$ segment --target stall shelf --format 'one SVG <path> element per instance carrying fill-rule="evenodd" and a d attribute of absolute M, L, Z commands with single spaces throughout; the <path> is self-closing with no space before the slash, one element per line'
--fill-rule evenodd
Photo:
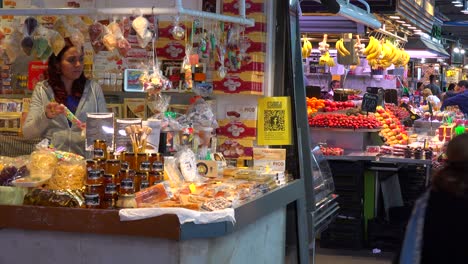
<path fill-rule="evenodd" d="M 44 259 L 35 263 L 57 263 L 67 261 L 57 251 L 67 251 L 67 245 L 59 250 L 54 248 L 54 243 L 47 244 L 46 241 L 52 242 L 61 239 L 71 240 L 80 236 L 84 237 L 92 236 L 98 240 L 107 241 L 105 245 L 97 246 L 94 251 L 95 259 L 105 260 L 109 252 L 104 250 L 116 241 L 120 241 L 124 236 L 128 242 L 135 242 L 146 237 L 157 241 L 155 252 L 165 247 L 172 250 L 164 254 L 176 254 L 179 261 L 166 263 L 193 263 L 191 257 L 195 252 L 190 253 L 180 250 L 177 241 L 187 246 L 208 243 L 212 246 L 224 247 L 228 250 L 235 250 L 233 246 L 239 241 L 243 241 L 251 247 L 257 247 L 267 242 L 262 240 L 267 238 L 272 239 L 272 244 L 261 255 L 250 251 L 234 254 L 231 259 L 235 264 L 240 259 L 248 257 L 254 262 L 269 259 L 269 263 L 281 263 L 284 259 L 284 250 L 286 206 L 300 198 L 304 195 L 303 180 L 294 180 L 286 185 L 235 208 L 236 223 L 224 222 L 205 224 L 198 224 L 190 223 L 180 224 L 176 215 L 164 215 L 157 217 L 134 221 L 120 221 L 118 210 L 99 210 L 72 208 L 26 206 L 15 206 L 1 205 L 0 232 L 1 236 L 0 243 L 3 252 L 0 260 L 25 260 L 20 255 L 27 250 L 30 258 Z M 208 250 L 204 251 L 202 246 L 196 256 L 210 259 L 210 263 L 223 263 L 222 258 L 227 256 Z M 140 251 L 131 243 L 117 246 L 132 255 Z M 27 248 L 28 242 L 24 242 L 22 238 L 33 241 L 42 237 L 44 243 L 31 249 Z M 45 252 L 50 252 L 55 258 L 47 262 L 42 255 Z M 140 263 L 150 263 L 151 258 L 142 256 L 136 259 Z M 258 234 L 251 229 L 261 229 L 264 234 Z M 161 255 L 162 259 L 171 259 L 168 256 Z M 272 255 L 279 259 L 270 259 Z M 77 255 L 78 259 L 85 259 Z M 16 242 L 11 243 L 10 238 Z"/>

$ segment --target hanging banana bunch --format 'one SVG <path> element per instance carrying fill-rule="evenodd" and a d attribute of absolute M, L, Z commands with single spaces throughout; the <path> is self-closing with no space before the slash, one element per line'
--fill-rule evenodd
<path fill-rule="evenodd" d="M 370 61 L 374 59 L 377 59 L 379 55 L 380 56 L 382 49 L 382 48 L 379 41 L 375 38 L 372 36 L 371 35 L 369 39 L 369 43 L 367 46 L 364 51 L 364 55 L 365 55 L 367 60 Z"/>
<path fill-rule="evenodd" d="M 346 48 L 344 45 L 344 41 L 343 38 L 342 38 L 335 42 L 335 47 L 338 53 L 343 57 L 349 56 L 350 54 L 350 53 Z"/>
<path fill-rule="evenodd" d="M 308 58 L 312 52 L 312 45 L 310 41 L 308 40 L 306 36 L 303 37 L 304 40 L 303 45 L 301 49 L 302 53 L 302 57 L 304 58 Z"/>
<path fill-rule="evenodd" d="M 335 63 L 333 57 L 331 57 L 329 53 L 329 49 L 330 45 L 327 43 L 327 39 L 328 35 L 324 33 L 322 42 L 319 42 L 319 51 L 320 51 L 322 55 L 319 59 L 319 65 L 323 65 L 322 66 L 326 65 L 330 67 L 336 66 L 335 65 Z"/>

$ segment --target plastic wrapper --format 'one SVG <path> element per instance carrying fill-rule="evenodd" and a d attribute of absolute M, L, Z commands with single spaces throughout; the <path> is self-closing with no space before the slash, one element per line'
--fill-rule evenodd
<path fill-rule="evenodd" d="M 49 56 L 52 51 L 52 50 L 50 47 L 47 39 L 43 37 L 39 37 L 34 40 L 33 48 L 32 46 L 32 52 L 35 56 L 40 58 L 43 57 L 44 53 L 48 53 Z"/>
<path fill-rule="evenodd" d="M 190 57 L 192 49 L 190 46 L 188 46 L 185 51 L 185 56 L 183 60 L 182 67 L 183 73 L 184 71 L 184 88 L 187 90 L 191 90 L 193 87 L 192 72 L 192 68 L 190 60 Z"/>
<path fill-rule="evenodd" d="M 103 37 L 102 41 L 104 45 L 108 51 L 113 51 L 117 46 L 117 39 L 115 35 L 112 32 L 108 31 Z"/>
<path fill-rule="evenodd" d="M 57 56 L 60 52 L 65 46 L 65 41 L 63 37 L 56 31 L 52 30 L 48 30 L 47 33 L 48 37 L 49 45 L 52 49 L 52 52 Z"/>
<path fill-rule="evenodd" d="M 120 55 L 126 57 L 128 52 L 131 48 L 131 44 L 128 41 L 128 40 L 122 37 L 123 38 L 118 39 L 117 42 L 117 48 L 119 52 Z"/>
<path fill-rule="evenodd" d="M 157 64 L 152 70 L 148 69 L 149 68 L 143 69 L 143 73 L 139 78 L 140 83 L 142 84 L 144 89 L 147 93 L 152 94 L 158 93 L 162 90 L 168 90 L 172 89 L 172 83 L 169 79 L 165 77 L 160 69 L 159 64 Z"/>
<path fill-rule="evenodd" d="M 71 35 L 69 30 L 71 29 L 70 25 L 67 22 L 66 18 L 63 16 L 59 16 L 56 20 L 54 24 L 53 29 L 56 31 L 64 38 L 70 37 L 70 35 Z"/>
<path fill-rule="evenodd" d="M 220 210 L 231 207 L 232 205 L 232 203 L 230 201 L 223 197 L 219 197 L 210 200 L 204 203 L 203 202 L 202 209 L 209 211 L 213 211 Z"/>
<path fill-rule="evenodd" d="M 184 178 L 179 169 L 177 163 L 176 159 L 173 157 L 165 157 L 164 162 L 164 170 L 167 174 L 170 181 L 171 187 L 181 187 L 184 182 Z"/>
<path fill-rule="evenodd" d="M 15 30 L 4 42 L 5 51 L 7 55 L 10 62 L 11 63 L 15 61 L 18 56 L 21 52 L 21 45 L 18 45 L 19 42 L 20 44 L 23 38 L 23 34 L 20 32 Z"/>
<path fill-rule="evenodd" d="M 130 19 L 126 17 L 124 17 L 119 21 L 119 25 L 122 32 L 124 38 L 128 38 L 128 37 L 130 34 L 132 27 Z"/>
<path fill-rule="evenodd" d="M 84 200 L 82 196 L 80 191 L 76 190 L 67 190 L 61 191 L 57 190 L 35 189 L 30 192 L 24 197 L 24 205 L 46 206 L 57 207 L 80 207 L 84 204 Z"/>
<path fill-rule="evenodd" d="M 137 37 L 137 41 L 139 45 L 141 48 L 145 48 L 151 41 L 153 37 L 151 32 L 147 31 L 146 30 L 145 36 L 144 34 L 141 38 L 138 34 Z"/>
<path fill-rule="evenodd" d="M 148 21 L 145 17 L 141 16 L 139 16 L 135 18 L 132 23 L 132 27 L 135 31 L 137 34 L 137 36 L 143 39 L 147 35 L 148 31 L 149 22 Z"/>
<path fill-rule="evenodd" d="M 0 185 L 5 186 L 12 186 L 12 182 L 20 178 L 29 176 L 29 170 L 27 166 L 29 162 L 29 156 L 21 156 L 13 158 L 0 157 Z"/>
<path fill-rule="evenodd" d="M 81 31 L 75 28 L 69 28 L 70 37 L 69 37 L 72 44 L 79 50 L 83 47 L 85 40 L 85 38 Z"/>
<path fill-rule="evenodd" d="M 10 187 L 4 186 L 0 186 L 0 204 L 5 205 L 22 205 L 24 200 L 24 197 L 28 191 L 28 188 Z"/>
<path fill-rule="evenodd" d="M 104 49 L 103 38 L 103 37 L 106 32 L 105 26 L 98 22 L 96 22 L 89 26 L 89 29 L 90 41 L 94 51 L 96 53 L 103 50 Z"/>
<path fill-rule="evenodd" d="M 183 148 L 183 149 L 177 152 L 176 155 L 177 163 L 179 164 L 180 170 L 185 180 L 185 181 L 192 182 L 198 182 L 202 181 L 202 177 L 198 174 L 197 166 L 197 161 L 195 153 L 190 149 L 188 148 Z"/>
<path fill-rule="evenodd" d="M 159 93 L 155 94 L 150 94 L 147 99 L 147 103 L 149 108 L 154 115 L 149 118 L 158 118 L 160 119 L 162 114 L 166 112 L 169 106 L 171 97 L 168 95 L 166 95 Z"/>
<path fill-rule="evenodd" d="M 25 19 L 24 24 L 24 31 L 23 29 L 24 34 L 29 35 L 27 36 L 32 36 L 34 32 L 38 27 L 39 24 L 36 18 L 32 17 L 29 17 Z"/>
<path fill-rule="evenodd" d="M 198 98 L 188 109 L 187 117 L 190 121 L 195 129 L 196 130 L 205 130 L 208 128 L 217 128 L 218 124 L 216 120 L 216 116 L 213 111 L 212 106 L 208 102 L 201 98 Z"/>
<path fill-rule="evenodd" d="M 53 151 L 45 149 L 41 149 L 35 151 L 31 153 L 30 158 L 29 168 L 31 172 L 32 175 L 46 175 L 50 177 L 53 174 L 58 162 L 58 158 L 56 156 L 53 152 Z"/>
<path fill-rule="evenodd" d="M 20 45 L 24 53 L 29 56 L 31 55 L 34 43 L 34 41 L 32 37 L 30 36 L 25 36 L 21 41 Z"/>
<path fill-rule="evenodd" d="M 157 184 L 140 191 L 136 193 L 135 197 L 138 207 L 140 207 L 140 205 L 147 204 L 151 204 L 163 201 L 169 199 L 170 199 L 174 196 L 170 190 L 169 184 L 166 182 L 162 182 Z"/>
<path fill-rule="evenodd" d="M 138 118 L 134 118 L 136 119 L 116 119 L 115 122 L 115 149 L 114 153 L 119 153 L 123 151 L 131 151 L 132 147 L 132 143 L 131 139 L 129 135 L 127 135 L 125 128 L 129 126 L 135 125 L 140 126 L 142 125 L 142 120 Z"/>
<path fill-rule="evenodd" d="M 86 175 L 86 165 L 84 160 L 73 160 L 69 161 L 60 161 L 57 165 L 55 171 L 53 175 L 50 179 L 48 183 L 48 188 L 54 190 L 77 190 L 82 189 Z"/>
<path fill-rule="evenodd" d="M 66 19 L 68 24 L 72 27 L 77 29 L 81 32 L 83 36 L 87 36 L 85 35 L 89 34 L 88 27 L 84 21 L 78 16 L 67 16 Z"/>

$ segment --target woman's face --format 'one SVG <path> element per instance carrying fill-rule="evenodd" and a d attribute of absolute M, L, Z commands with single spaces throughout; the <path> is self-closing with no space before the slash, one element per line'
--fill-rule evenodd
<path fill-rule="evenodd" d="M 62 79 L 73 81 L 79 78 L 83 71 L 84 67 L 83 63 L 84 57 L 81 51 L 73 47 L 69 48 L 63 55 L 59 65 L 62 75 Z"/>

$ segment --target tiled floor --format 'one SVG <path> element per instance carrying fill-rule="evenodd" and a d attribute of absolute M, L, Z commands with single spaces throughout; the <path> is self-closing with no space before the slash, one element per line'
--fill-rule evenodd
<path fill-rule="evenodd" d="M 347 250 L 338 250 L 330 249 L 316 248 L 315 264 L 388 264 L 392 263 L 392 261 L 394 254 L 392 253 L 385 252 L 377 254 L 373 254 L 370 250 L 361 250 L 357 251 Z"/>

